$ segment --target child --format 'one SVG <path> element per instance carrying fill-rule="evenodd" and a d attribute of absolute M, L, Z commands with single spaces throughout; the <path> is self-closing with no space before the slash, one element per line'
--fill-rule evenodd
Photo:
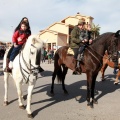
<path fill-rule="evenodd" d="M 14 46 L 10 55 L 10 59 L 9 68 L 12 69 L 13 65 L 12 66 L 14 58 L 18 55 L 19 52 L 22 47 L 22 46 L 26 41 L 31 34 L 31 32 L 27 30 L 28 24 L 27 22 L 23 21 L 20 26 L 20 30 L 17 30 L 13 35 L 13 39 L 12 37 L 13 44 Z"/>

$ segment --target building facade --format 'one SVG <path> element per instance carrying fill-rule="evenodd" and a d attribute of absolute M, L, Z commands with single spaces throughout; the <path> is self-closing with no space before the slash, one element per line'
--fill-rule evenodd
<path fill-rule="evenodd" d="M 53 24 L 44 30 L 40 31 L 39 35 L 41 39 L 46 40 L 47 40 L 46 47 L 47 51 L 49 49 L 53 49 L 55 50 L 62 46 L 65 46 L 69 44 L 69 40 L 70 34 L 75 25 L 77 25 L 79 20 L 82 19 L 86 22 L 86 25 L 89 24 L 91 25 L 93 21 L 94 18 L 90 16 L 85 16 L 78 13 L 74 16 L 68 16 L 68 17 L 64 19 L 59 22 L 57 22 Z"/>

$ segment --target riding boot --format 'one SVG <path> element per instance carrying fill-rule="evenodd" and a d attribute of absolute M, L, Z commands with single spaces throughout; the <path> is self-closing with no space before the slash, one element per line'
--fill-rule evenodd
<path fill-rule="evenodd" d="M 81 71 L 80 61 L 77 60 L 76 68 L 74 72 L 73 71 L 73 75 L 77 75 L 81 74 L 82 69 Z"/>
<path fill-rule="evenodd" d="M 12 71 L 9 67 L 9 62 L 10 62 L 9 58 L 6 58 L 6 69 L 5 67 L 4 72 L 10 72 L 11 74 Z"/>
<path fill-rule="evenodd" d="M 79 61 L 83 61 L 83 53 L 80 54 L 80 52 L 77 57 L 78 62 Z"/>

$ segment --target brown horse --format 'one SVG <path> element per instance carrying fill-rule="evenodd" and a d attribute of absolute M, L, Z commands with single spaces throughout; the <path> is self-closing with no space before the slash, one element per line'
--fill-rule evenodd
<path fill-rule="evenodd" d="M 86 73 L 87 79 L 87 105 L 92 108 L 93 108 L 93 103 L 96 103 L 97 105 L 97 100 L 94 99 L 94 90 L 95 86 L 96 78 L 102 66 L 102 60 L 106 50 L 112 50 L 112 42 L 115 41 L 113 42 L 120 40 L 120 34 L 119 36 L 120 31 L 115 32 L 117 33 L 105 33 L 101 35 L 97 38 L 96 39 L 93 44 L 86 48 L 84 52 L 84 61 L 80 63 L 81 68 L 83 73 Z M 71 64 L 75 62 L 74 58 L 72 57 L 67 60 L 65 59 L 68 58 L 66 52 L 67 54 L 68 47 L 60 47 L 55 54 L 54 63 L 54 69 L 52 77 L 51 93 L 54 94 L 53 88 L 54 90 L 54 82 L 56 75 L 61 82 L 62 80 L 62 86 L 65 93 L 67 93 L 67 91 L 64 84 L 65 77 L 67 73 L 68 68 L 71 68 L 68 65 L 68 63 L 71 67 Z M 92 102 L 90 102 L 90 98 L 92 98 Z M 67 66 L 66 64 L 64 63 L 67 63 Z"/>
<path fill-rule="evenodd" d="M 112 62 L 111 58 L 108 54 L 106 51 L 105 54 L 103 58 L 103 65 L 101 69 L 102 79 L 103 82 L 105 80 L 104 75 L 105 71 L 108 66 L 112 68 L 114 68 L 114 62 Z M 120 65 L 119 63 L 118 68 L 119 66 L 118 71 L 116 75 L 116 79 L 114 83 L 114 84 L 118 84 L 119 82 L 118 78 L 120 77 Z"/>

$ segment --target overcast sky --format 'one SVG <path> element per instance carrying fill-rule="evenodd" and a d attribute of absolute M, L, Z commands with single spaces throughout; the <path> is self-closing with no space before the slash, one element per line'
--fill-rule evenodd
<path fill-rule="evenodd" d="M 23 17 L 27 17 L 29 20 L 31 28 L 31 30 L 33 34 L 37 34 L 40 30 L 47 28 L 48 26 L 65 18 L 68 16 L 76 15 L 77 11 L 78 12 L 83 15 L 91 16 L 94 18 L 93 22 L 97 25 L 98 23 L 101 28 L 100 32 L 101 34 L 105 32 L 116 32 L 119 28 L 120 30 L 120 1 L 118 0 L 0 0 L 0 41 L 4 41 L 4 42 L 8 41 L 12 41 L 12 35 L 15 28 L 21 20 Z"/>

